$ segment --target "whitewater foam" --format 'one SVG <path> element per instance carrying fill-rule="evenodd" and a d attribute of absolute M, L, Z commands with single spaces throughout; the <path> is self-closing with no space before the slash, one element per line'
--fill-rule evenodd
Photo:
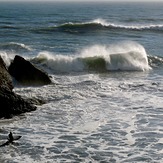
<path fill-rule="evenodd" d="M 73 56 L 56 55 L 49 52 L 43 51 L 45 52 L 40 52 L 36 57 L 32 59 L 32 62 L 34 62 L 38 64 L 38 63 L 42 66 L 47 68 L 49 70 L 56 73 L 59 72 L 72 72 L 72 71 L 76 72 L 83 71 L 84 67 L 84 66 L 81 61 L 81 60 Z"/>
<path fill-rule="evenodd" d="M 151 69 L 148 63 L 148 61 L 147 54 L 143 46 L 135 42 L 127 41 L 128 42 L 123 42 L 113 45 L 109 46 L 108 48 L 110 52 L 110 58 L 107 62 L 107 69 L 110 70 L 132 70 L 130 71 L 134 70 L 143 71 Z"/>

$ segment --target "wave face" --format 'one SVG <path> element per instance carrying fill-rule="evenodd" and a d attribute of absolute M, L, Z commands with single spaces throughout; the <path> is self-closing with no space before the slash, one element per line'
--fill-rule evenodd
<path fill-rule="evenodd" d="M 114 45 L 106 46 L 100 45 L 96 45 L 86 48 L 85 48 L 80 52 L 78 54 L 69 56 L 57 55 L 47 52 L 42 52 L 38 54 L 38 56 L 32 59 L 31 62 L 48 69 L 52 73 L 67 73 L 71 72 L 90 71 L 119 71 L 117 70 L 124 71 L 143 71 L 148 70 L 151 68 L 148 64 L 148 60 L 146 52 L 143 46 L 134 42 L 125 42 Z"/>

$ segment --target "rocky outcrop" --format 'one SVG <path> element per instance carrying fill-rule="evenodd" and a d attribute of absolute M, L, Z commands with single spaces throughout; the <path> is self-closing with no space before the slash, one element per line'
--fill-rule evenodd
<path fill-rule="evenodd" d="M 36 108 L 37 107 L 32 104 L 26 99 L 24 99 L 20 96 L 16 94 L 11 90 L 13 89 L 12 80 L 10 74 L 8 72 L 4 62 L 0 56 L 0 118 L 4 117 L 5 118 L 9 118 L 13 116 L 13 115 L 17 115 L 23 113 L 35 110 Z"/>
<path fill-rule="evenodd" d="M 46 85 L 51 83 L 51 81 L 48 75 L 42 71 L 37 68 L 28 61 L 23 58 L 23 57 L 16 55 L 13 61 L 9 67 L 9 73 L 21 84 L 27 86 L 37 86 Z"/>
<path fill-rule="evenodd" d="M 1 104 L 0 111 L 0 118 L 4 117 L 5 118 L 10 118 L 14 115 L 19 115 L 19 114 L 27 112 L 36 110 L 36 107 L 29 102 L 28 101 L 28 100 L 23 99 L 21 96 L 17 95 L 13 92 L 6 89 L 1 88 L 0 91 L 0 106 Z"/>

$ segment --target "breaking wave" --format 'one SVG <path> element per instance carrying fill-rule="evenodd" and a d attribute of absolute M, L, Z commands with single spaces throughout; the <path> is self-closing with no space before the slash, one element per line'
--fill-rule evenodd
<path fill-rule="evenodd" d="M 25 58 L 42 69 L 44 69 L 48 72 L 53 74 L 54 73 L 67 73 L 76 72 L 93 71 L 97 72 L 114 71 L 145 71 L 149 70 L 153 68 L 163 67 L 163 58 L 159 56 L 151 56 L 147 55 L 146 51 L 143 46 L 135 42 L 120 42 L 120 43 L 109 45 L 97 45 L 86 47 L 72 55 L 67 55 L 57 54 L 47 51 L 43 51 L 33 58 L 29 57 Z M 0 55 L 5 62 L 7 66 L 9 66 L 14 57 L 17 53 L 0 50 Z M 14 44 L 13 42 L 13 46 L 17 46 L 29 50 L 27 45 L 21 44 Z"/>
<path fill-rule="evenodd" d="M 86 48 L 74 55 L 69 56 L 52 54 L 48 52 L 42 52 L 40 53 L 34 58 L 30 61 L 32 62 L 47 69 L 52 73 L 67 73 L 71 72 L 90 71 L 143 71 L 148 70 L 151 68 L 148 64 L 148 60 L 146 52 L 143 46 L 134 42 L 124 42 L 114 45 L 107 46 L 101 45 L 96 45 Z"/>

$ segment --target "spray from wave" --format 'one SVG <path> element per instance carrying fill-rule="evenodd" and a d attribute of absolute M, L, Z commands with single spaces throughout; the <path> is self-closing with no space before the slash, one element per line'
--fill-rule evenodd
<path fill-rule="evenodd" d="M 105 63 L 106 69 L 111 71 L 116 70 L 138 71 L 143 71 L 151 69 L 150 68 L 148 64 L 148 61 L 146 52 L 144 48 L 144 47 L 137 43 L 133 42 L 122 42 L 120 43 L 108 46 L 94 46 L 85 50 L 84 51 L 82 55 L 85 59 L 88 56 L 93 55 L 90 57 L 99 57 L 104 59 L 105 61 Z"/>
<path fill-rule="evenodd" d="M 108 45 L 110 46 L 102 45 L 96 45 L 89 47 L 85 48 L 76 54 L 70 56 L 58 55 L 47 52 L 43 52 L 39 53 L 36 57 L 31 60 L 33 63 L 38 64 L 38 65 L 48 69 L 52 73 L 59 73 L 87 71 L 115 71 L 119 70 L 124 71 L 122 70 L 129 71 L 143 71 L 148 70 L 151 68 L 148 64 L 148 60 L 146 52 L 144 48 L 144 47 L 137 43 L 133 42 L 123 42 L 113 45 Z"/>

